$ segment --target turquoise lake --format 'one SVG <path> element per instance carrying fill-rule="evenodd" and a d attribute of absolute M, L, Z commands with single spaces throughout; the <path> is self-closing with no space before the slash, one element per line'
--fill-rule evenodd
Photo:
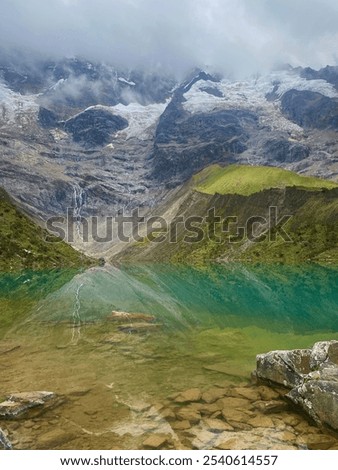
<path fill-rule="evenodd" d="M 83 272 L 65 271 L 0 274 L 0 351 L 6 351 L 0 357 L 0 396 L 5 396 L 12 391 L 50 390 L 65 396 L 90 390 L 75 406 L 65 406 L 61 417 L 85 429 L 97 430 L 83 441 L 84 448 L 106 448 L 102 441 L 93 441 L 94 435 L 107 426 L 113 427 L 125 419 L 125 403 L 138 399 L 157 401 L 165 400 L 169 395 L 189 387 L 205 388 L 225 380 L 234 384 L 248 382 L 255 367 L 255 355 L 269 350 L 308 347 L 318 340 L 338 339 L 338 268 L 315 265 L 289 266 L 227 264 L 198 268 L 168 265 L 126 265 L 118 267 L 95 267 Z M 154 316 L 149 327 L 137 321 L 111 321 L 112 310 Z M 96 409 L 95 421 L 89 410 Z"/>

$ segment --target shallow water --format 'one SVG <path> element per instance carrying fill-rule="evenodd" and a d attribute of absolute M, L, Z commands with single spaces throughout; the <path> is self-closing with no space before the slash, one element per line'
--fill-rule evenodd
<path fill-rule="evenodd" d="M 221 383 L 237 384 L 247 382 L 254 367 L 256 354 L 273 349 L 307 347 L 320 340 L 338 339 L 338 269 L 311 265 L 295 267 L 279 266 L 251 266 L 235 264 L 226 266 L 212 265 L 204 269 L 163 265 L 146 265 L 94 268 L 82 273 L 67 272 L 31 273 L 0 276 L 0 396 L 4 397 L 15 391 L 50 390 L 66 398 L 63 404 L 41 416 L 22 420 L 18 428 L 12 423 L 6 425 L 17 448 L 139 448 L 145 435 L 154 429 L 154 421 L 142 413 L 151 405 L 167 404 L 167 397 L 193 386 L 204 390 Z M 154 315 L 155 319 L 151 324 L 138 321 L 134 329 L 130 328 L 130 320 L 115 322 L 108 318 L 112 310 Z M 172 432 L 168 423 L 162 420 L 155 432 Z"/>

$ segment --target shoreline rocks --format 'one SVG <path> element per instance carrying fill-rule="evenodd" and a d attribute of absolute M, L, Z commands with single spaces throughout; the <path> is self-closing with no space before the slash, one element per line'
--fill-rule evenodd
<path fill-rule="evenodd" d="M 8 433 L 1 428 L 0 429 L 0 444 L 3 448 L 5 450 L 12 450 L 12 445 L 9 439 L 8 438 Z"/>
<path fill-rule="evenodd" d="M 52 392 L 44 391 L 35 391 L 33 392 L 26 392 L 14 393 L 6 397 L 6 400 L 0 403 L 0 419 L 9 419 L 21 418 L 33 409 L 37 409 L 41 412 L 56 406 L 61 403 L 61 398 Z"/>
<path fill-rule="evenodd" d="M 159 412 L 163 422 L 167 423 L 175 434 L 174 445 L 178 449 L 177 443 L 187 449 L 221 449 L 225 450 L 246 449 L 335 449 L 338 444 L 337 436 L 327 430 L 314 427 L 284 397 L 288 390 L 284 388 L 244 382 L 240 385 L 226 384 L 217 388 L 202 389 L 194 388 L 183 390 L 169 396 L 164 407 Z M 170 448 L 170 444 L 164 444 L 164 448 Z"/>
<path fill-rule="evenodd" d="M 291 390 L 286 396 L 292 403 L 298 406 L 319 426 L 325 425 L 338 432 L 338 341 L 317 342 L 311 349 L 302 349 L 286 351 L 273 351 L 257 356 L 256 377 L 260 380 L 270 383 L 281 385 Z"/>

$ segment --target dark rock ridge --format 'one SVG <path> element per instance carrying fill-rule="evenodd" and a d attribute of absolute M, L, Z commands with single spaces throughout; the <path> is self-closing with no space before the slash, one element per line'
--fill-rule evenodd
<path fill-rule="evenodd" d="M 52 128 L 58 127 L 58 123 L 59 119 L 55 113 L 45 108 L 41 107 L 39 107 L 38 121 L 41 126 L 42 127 L 47 129 Z"/>
<path fill-rule="evenodd" d="M 153 161 L 153 176 L 160 181 L 167 181 L 174 180 L 179 183 L 184 181 L 197 171 L 212 163 L 219 162 L 226 162 L 230 163 L 235 161 L 234 155 L 242 153 L 247 147 L 248 134 L 245 129 L 245 125 L 254 127 L 257 117 L 252 113 L 239 110 L 223 111 L 210 114 L 180 115 L 180 119 L 170 120 L 171 116 L 164 117 L 157 130 L 152 157 Z"/>
<path fill-rule="evenodd" d="M 171 101 L 160 118 L 156 130 L 151 160 L 152 164 L 151 177 L 160 181 L 180 183 L 186 180 L 194 173 L 211 163 L 225 161 L 230 163 L 234 161 L 233 156 L 244 152 L 247 148 L 246 144 L 251 130 L 257 128 L 258 118 L 254 112 L 239 109 L 225 110 L 209 113 L 200 113 L 192 114 L 183 109 L 183 104 L 186 100 L 183 94 L 189 91 L 194 84 L 201 80 L 218 81 L 210 75 L 200 72 L 196 77 L 176 90 Z M 219 93 L 212 92 L 216 97 Z"/>
<path fill-rule="evenodd" d="M 291 142 L 285 139 L 271 138 L 266 141 L 263 146 L 263 154 L 267 159 L 268 162 L 271 158 L 271 155 L 277 161 L 281 163 L 290 163 L 299 161 L 304 159 L 308 157 L 310 153 L 310 149 L 307 146 L 297 142 Z"/>
<path fill-rule="evenodd" d="M 112 114 L 110 111 L 98 108 L 90 108 L 66 121 L 64 125 L 65 130 L 71 134 L 75 142 L 79 142 L 84 144 L 88 147 L 103 145 L 109 143 L 113 134 L 127 127 L 128 127 L 128 121 L 120 116 Z"/>
<path fill-rule="evenodd" d="M 313 80 L 320 79 L 324 80 L 332 84 L 338 89 L 338 67 L 336 66 L 327 66 L 317 71 L 309 67 L 300 70 L 300 76 L 309 80 Z"/>
<path fill-rule="evenodd" d="M 281 100 L 282 111 L 288 118 L 304 128 L 321 129 L 329 128 L 330 129 L 338 130 L 338 100 L 336 99 L 330 98 L 319 93 L 310 91 L 301 91 L 293 89 L 285 93 Z"/>
<path fill-rule="evenodd" d="M 287 351 L 274 351 L 257 356 L 256 374 L 259 379 L 281 385 L 291 389 L 287 396 L 293 403 L 299 406 L 319 425 L 326 425 L 338 431 L 338 341 L 317 342 L 311 349 L 303 349 Z"/>

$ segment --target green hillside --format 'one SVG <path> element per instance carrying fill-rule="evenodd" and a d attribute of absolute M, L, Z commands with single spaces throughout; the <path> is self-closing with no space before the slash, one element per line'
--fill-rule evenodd
<path fill-rule="evenodd" d="M 17 271 L 23 269 L 37 269 L 67 267 L 77 267 L 90 265 L 92 261 L 68 245 L 57 238 L 51 236 L 48 232 L 37 225 L 33 222 L 17 208 L 6 192 L 0 188 L 0 272 Z"/>
<path fill-rule="evenodd" d="M 168 224 L 169 230 L 173 225 L 177 234 L 176 242 L 170 242 L 168 235 L 162 243 L 154 242 L 151 233 L 142 241 L 126 247 L 116 258 L 131 261 L 165 261 L 198 264 L 215 260 L 229 261 L 234 260 L 254 262 L 277 262 L 294 263 L 314 261 L 338 263 L 338 184 L 320 179 L 303 177 L 292 172 L 276 168 L 264 167 L 232 166 L 224 168 L 214 164 L 193 177 L 191 181 L 174 194 L 157 209 L 156 215 L 164 217 Z M 265 224 L 258 223 L 254 226 L 256 241 L 248 236 L 248 223 L 253 217 L 265 220 Z M 283 217 L 287 217 L 283 228 L 290 238 L 286 240 L 280 235 L 279 222 Z M 220 221 L 212 228 L 207 216 L 211 209 Z M 203 237 L 191 242 L 192 237 L 196 237 L 195 225 L 203 231 Z M 176 225 L 175 220 L 188 220 L 192 217 L 195 223 Z M 237 218 L 237 223 L 223 224 L 227 217 Z M 246 229 L 245 236 L 234 241 L 234 237 Z M 271 216 L 271 208 L 277 208 L 277 217 Z"/>
<path fill-rule="evenodd" d="M 243 165 L 231 165 L 226 167 L 222 167 L 218 165 L 212 165 L 203 170 L 193 177 L 192 181 L 195 189 L 200 192 L 208 194 L 238 194 L 247 196 L 265 189 L 291 187 L 300 187 L 310 189 L 330 189 L 338 187 L 336 183 L 318 178 L 301 176 L 293 172 L 279 168 L 273 167 L 259 167 Z"/>

